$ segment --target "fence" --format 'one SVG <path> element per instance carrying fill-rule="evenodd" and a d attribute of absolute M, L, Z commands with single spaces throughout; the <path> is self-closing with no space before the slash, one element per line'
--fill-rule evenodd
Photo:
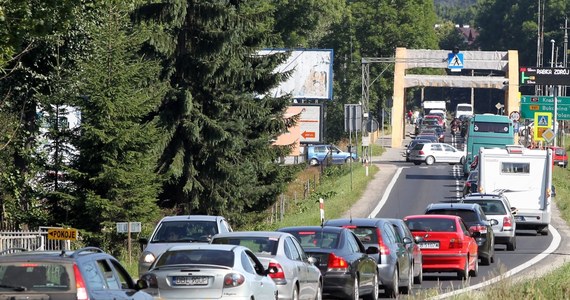
<path fill-rule="evenodd" d="M 71 248 L 71 243 L 68 239 L 64 241 L 60 240 L 52 240 L 48 239 L 48 229 L 55 227 L 41 227 L 35 231 L 0 231 L 0 251 L 5 251 L 11 248 L 22 248 L 30 250 L 67 250 Z"/>

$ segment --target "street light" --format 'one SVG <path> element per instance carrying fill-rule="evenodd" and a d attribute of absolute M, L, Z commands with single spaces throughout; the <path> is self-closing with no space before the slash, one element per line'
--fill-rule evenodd
<path fill-rule="evenodd" d="M 551 39 L 551 67 L 552 69 L 554 66 L 554 48 L 555 40 L 553 39 Z"/>

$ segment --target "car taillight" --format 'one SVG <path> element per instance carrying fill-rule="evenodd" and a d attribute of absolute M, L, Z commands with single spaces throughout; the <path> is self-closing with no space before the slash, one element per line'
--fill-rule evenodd
<path fill-rule="evenodd" d="M 73 266 L 76 285 L 76 294 L 77 300 L 89 300 L 89 299 L 86 288 L 85 282 L 81 273 L 77 265 L 75 263 Z"/>
<path fill-rule="evenodd" d="M 377 228 L 376 230 L 377 234 L 379 249 L 379 254 L 382 255 L 390 255 L 390 250 L 386 245 L 383 240 L 383 238 L 380 229 Z"/>
<path fill-rule="evenodd" d="M 245 278 L 243 275 L 236 273 L 230 273 L 225 275 L 224 279 L 224 283 L 223 287 L 225 288 L 236 287 L 241 285 L 245 282 Z"/>
<path fill-rule="evenodd" d="M 487 232 L 487 227 L 483 225 L 473 225 L 475 226 L 471 226 L 470 229 L 474 230 L 472 231 L 480 232 L 482 234 L 486 234 Z"/>
<path fill-rule="evenodd" d="M 449 249 L 459 249 L 463 248 L 463 241 L 461 239 L 453 238 L 454 239 L 450 239 Z"/>
<path fill-rule="evenodd" d="M 468 187 L 471 187 L 471 183 L 472 182 L 468 181 L 466 183 L 465 181 L 465 185 Z"/>
<path fill-rule="evenodd" d="M 425 154 L 423 150 L 419 150 L 419 155 L 424 155 Z"/>
<path fill-rule="evenodd" d="M 503 230 L 506 231 L 512 231 L 512 222 L 510 218 L 511 217 L 505 216 L 503 219 Z"/>
<path fill-rule="evenodd" d="M 270 262 L 269 265 L 269 272 L 268 276 L 274 280 L 274 282 L 279 283 L 285 283 L 285 276 L 284 271 L 282 267 L 279 263 L 275 262 Z"/>
<path fill-rule="evenodd" d="M 349 267 L 348 263 L 347 262 L 344 258 L 337 256 L 333 253 L 330 253 L 328 257 L 328 271 L 346 271 Z"/>

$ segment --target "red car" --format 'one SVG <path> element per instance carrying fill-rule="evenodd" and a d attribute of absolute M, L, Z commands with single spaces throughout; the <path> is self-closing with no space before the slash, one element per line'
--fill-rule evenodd
<path fill-rule="evenodd" d="M 565 149 L 561 147 L 551 146 L 550 149 L 552 149 L 553 157 L 553 165 L 557 165 L 566 168 L 568 163 L 568 157 L 567 153 Z"/>
<path fill-rule="evenodd" d="M 474 238 L 480 233 L 472 229 L 468 229 L 460 217 L 452 215 L 437 215 L 416 215 L 408 216 L 403 219 L 412 233 L 418 243 L 422 253 L 423 261 L 423 272 L 457 272 L 459 279 L 466 279 L 470 276 L 475 277 L 478 275 L 478 248 L 477 243 Z"/>
<path fill-rule="evenodd" d="M 426 115 L 425 114 L 424 119 L 433 119 L 437 120 L 438 125 L 442 127 L 443 128 L 447 127 L 446 126 L 445 120 L 441 117 L 437 115 Z"/>

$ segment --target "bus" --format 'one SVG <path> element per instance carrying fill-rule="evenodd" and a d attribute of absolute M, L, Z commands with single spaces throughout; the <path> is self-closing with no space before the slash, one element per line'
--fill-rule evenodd
<path fill-rule="evenodd" d="M 475 114 L 470 118 L 465 138 L 466 159 L 462 169 L 465 177 L 470 173 L 471 166 L 481 147 L 488 148 L 505 148 L 506 145 L 511 145 L 515 144 L 513 123 L 508 116 L 488 114 Z"/>

